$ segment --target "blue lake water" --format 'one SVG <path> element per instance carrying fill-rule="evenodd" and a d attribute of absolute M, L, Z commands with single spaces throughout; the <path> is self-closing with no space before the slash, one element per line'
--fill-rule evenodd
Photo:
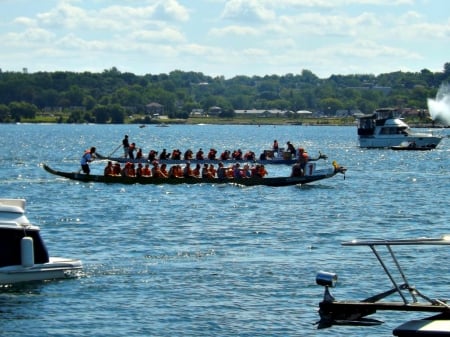
<path fill-rule="evenodd" d="M 0 335 L 5 336 L 360 336 L 390 336 L 392 329 L 409 319 L 420 318 L 425 314 L 380 312 L 372 317 L 386 321 L 384 325 L 372 327 L 351 327 L 339 326 L 319 331 L 314 324 L 318 319 L 317 309 L 324 290 L 315 284 L 315 275 L 320 270 L 335 271 L 339 276 L 338 287 L 332 291 L 337 299 L 362 299 L 392 286 L 368 248 L 341 247 L 340 242 L 356 238 L 389 238 L 436 237 L 450 232 L 449 192 L 450 142 L 447 137 L 436 150 L 423 152 L 359 149 L 356 142 L 356 127 L 308 126 L 231 126 L 201 125 L 140 128 L 134 125 L 23 125 L 0 125 L 0 174 L 1 198 L 26 198 L 28 218 L 40 227 L 51 256 L 80 258 L 85 266 L 82 278 L 0 288 Z M 77 183 L 48 174 L 39 165 L 44 162 L 59 170 L 77 171 L 83 150 L 94 145 L 101 154 L 122 154 L 119 146 L 125 133 L 146 153 L 151 149 L 207 149 L 252 150 L 259 154 L 277 139 L 282 147 L 288 141 L 305 148 L 314 157 L 320 150 L 330 158 L 317 164 L 329 166 L 334 159 L 349 169 L 347 173 L 303 187 L 270 188 L 204 185 L 134 186 Z M 401 251 L 400 255 L 413 284 L 430 297 L 450 298 L 449 248 L 422 247 Z M 291 168 L 282 166 L 268 166 L 269 176 L 288 175 Z M 102 173 L 105 162 L 100 161 L 91 163 L 92 173 Z"/>

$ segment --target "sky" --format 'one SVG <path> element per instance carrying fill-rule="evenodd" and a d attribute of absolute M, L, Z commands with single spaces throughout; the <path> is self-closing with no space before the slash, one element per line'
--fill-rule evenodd
<path fill-rule="evenodd" d="M 44 71 L 102 72 L 115 67 L 121 72 L 129 72 L 137 75 L 152 74 L 167 74 L 175 70 L 199 72 L 212 77 L 222 76 L 228 79 L 239 75 L 252 76 L 299 74 L 305 69 L 324 79 L 334 75 L 369 74 L 376 75 L 398 71 L 419 72 L 425 68 L 433 72 L 443 72 L 445 62 L 450 62 L 450 1 L 444 0 L 138 0 L 0 0 L 0 70 L 5 71 L 22 71 L 25 67 L 29 73 Z"/>

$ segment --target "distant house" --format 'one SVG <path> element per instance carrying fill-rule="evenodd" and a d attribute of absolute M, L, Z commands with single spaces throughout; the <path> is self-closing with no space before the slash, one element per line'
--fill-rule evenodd
<path fill-rule="evenodd" d="M 401 113 L 402 117 L 418 117 L 422 118 L 426 117 L 430 117 L 429 111 L 426 109 L 405 108 L 404 108 L 402 110 L 401 108 Z"/>
<path fill-rule="evenodd" d="M 164 113 L 164 106 L 158 103 L 154 102 L 153 102 L 151 103 L 150 103 L 145 106 L 145 110 L 146 114 L 155 115 L 163 115 Z"/>
<path fill-rule="evenodd" d="M 340 109 L 336 110 L 336 117 L 345 117 L 357 115 L 362 114 L 362 112 L 358 109 Z"/>
<path fill-rule="evenodd" d="M 302 116 L 312 116 L 313 113 L 311 111 L 305 110 L 299 110 L 295 112 L 297 113 L 295 114 L 298 114 Z"/>
<path fill-rule="evenodd" d="M 245 110 L 235 110 L 235 114 L 238 115 L 244 115 L 259 117 L 260 117 L 280 116 L 285 114 L 285 111 L 284 111 L 277 109 L 247 109 Z"/>
<path fill-rule="evenodd" d="M 209 108 L 209 114 L 211 115 L 215 115 L 215 116 L 220 114 L 222 112 L 222 108 L 217 106 L 214 106 Z"/>
<path fill-rule="evenodd" d="M 203 109 L 198 108 L 196 109 L 192 109 L 191 114 L 190 112 L 191 117 L 202 117 L 207 116 L 207 112 L 206 114 Z"/>

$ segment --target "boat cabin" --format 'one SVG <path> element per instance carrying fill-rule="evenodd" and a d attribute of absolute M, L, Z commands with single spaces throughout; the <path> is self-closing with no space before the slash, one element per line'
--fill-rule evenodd
<path fill-rule="evenodd" d="M 381 135 L 407 135 L 408 133 L 409 126 L 401 120 L 401 113 L 398 109 L 388 108 L 384 108 L 380 109 L 377 109 L 373 114 L 358 116 L 358 136 L 371 136 L 376 134 Z"/>

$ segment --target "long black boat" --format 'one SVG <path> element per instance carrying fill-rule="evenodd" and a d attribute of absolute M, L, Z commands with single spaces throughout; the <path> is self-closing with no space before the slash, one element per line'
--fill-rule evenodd
<path fill-rule="evenodd" d="M 316 169 L 312 175 L 294 177 L 243 178 L 220 179 L 216 178 L 166 178 L 144 177 L 110 176 L 88 174 L 73 172 L 66 172 L 55 170 L 43 163 L 43 168 L 48 172 L 52 174 L 73 180 L 84 182 L 95 182 L 113 184 L 113 183 L 126 184 L 151 184 L 155 185 L 168 184 L 232 184 L 248 186 L 255 186 L 259 185 L 275 187 L 289 186 L 293 185 L 306 184 L 332 177 L 338 173 L 345 173 L 345 169 L 341 167 L 337 168 Z"/>

